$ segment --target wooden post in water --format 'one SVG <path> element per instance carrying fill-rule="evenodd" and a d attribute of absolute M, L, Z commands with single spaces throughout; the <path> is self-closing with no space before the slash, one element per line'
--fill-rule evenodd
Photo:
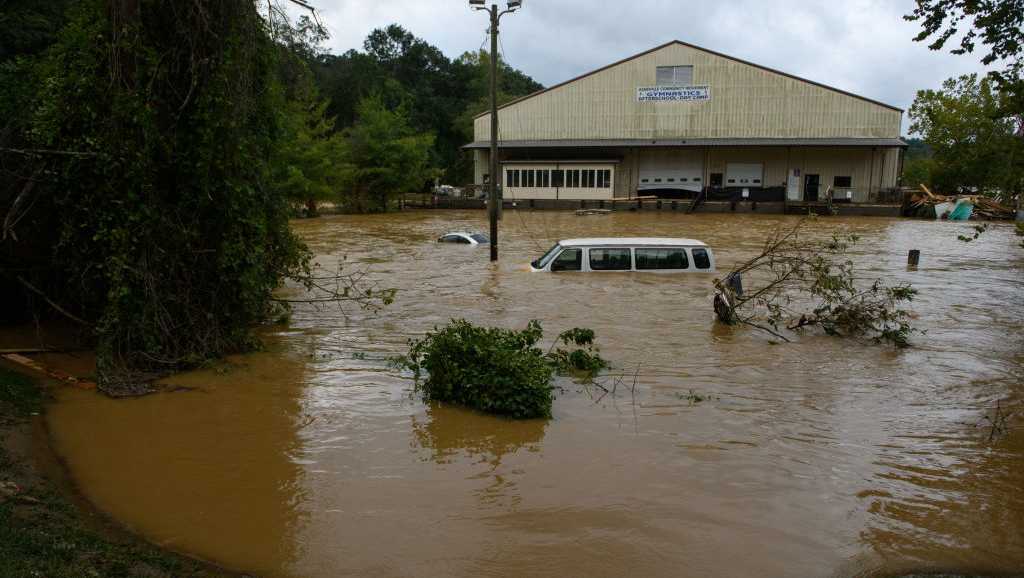
<path fill-rule="evenodd" d="M 920 250 L 910 250 L 908 256 L 908 266 L 915 266 L 915 267 L 919 264 L 920 254 Z"/>

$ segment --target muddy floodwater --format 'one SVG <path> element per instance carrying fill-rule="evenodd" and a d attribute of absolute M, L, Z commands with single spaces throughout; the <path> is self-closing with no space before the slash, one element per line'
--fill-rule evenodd
<path fill-rule="evenodd" d="M 809 227 L 819 237 L 838 229 L 862 236 L 854 257 L 864 276 L 909 281 L 921 292 L 912 305 L 921 334 L 907 350 L 808 333 L 793 343 L 776 343 L 765 333 L 716 325 L 711 308 L 711 276 L 695 275 L 530 273 L 524 266 L 559 238 L 612 235 L 694 237 L 714 247 L 720 271 L 753 254 L 772 229 L 793 217 L 627 212 L 581 218 L 565 212 L 505 212 L 499 266 L 488 264 L 486 247 L 440 245 L 434 240 L 448 229 L 486 230 L 485 212 L 424 211 L 389 215 L 328 217 L 293 223 L 324 265 L 366 270 L 381 286 L 399 289 L 395 303 L 379 312 L 297 309 L 290 323 L 263 332 L 268 350 L 167 380 L 191 389 L 118 402 L 78 390 L 64 390 L 49 414 L 50 430 L 78 485 L 102 510 L 156 543 L 262 576 L 532 576 L 868 576 L 935 570 L 1009 575 L 1024 573 L 1024 423 L 1019 412 L 994 433 L 990 423 L 1024 403 L 1024 254 L 1010 224 L 997 224 L 974 243 L 957 241 L 966 224 L 874 218 L 824 218 Z M 408 340 L 454 317 L 519 329 L 538 318 L 548 339 L 573 326 L 593 327 L 604 356 L 629 377 L 613 396 L 567 379 L 559 380 L 553 420 L 513 422 L 419 401 L 409 376 L 388 366 L 388 358 L 406 352 Z M 920 267 L 908 271 L 905 255 L 913 247 L 922 251 Z"/>

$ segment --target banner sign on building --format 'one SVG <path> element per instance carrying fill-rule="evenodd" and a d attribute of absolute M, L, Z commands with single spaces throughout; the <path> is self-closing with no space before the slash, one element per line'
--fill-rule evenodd
<path fill-rule="evenodd" d="M 695 101 L 707 101 L 711 99 L 709 86 L 698 86 L 670 87 L 665 86 L 661 87 L 642 87 L 637 89 L 637 102 Z"/>

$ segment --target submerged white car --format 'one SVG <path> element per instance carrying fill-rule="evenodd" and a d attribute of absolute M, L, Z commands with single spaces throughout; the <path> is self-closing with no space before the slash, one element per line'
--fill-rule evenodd
<path fill-rule="evenodd" d="M 584 238 L 560 240 L 545 255 L 531 263 L 531 270 L 556 272 L 565 271 L 588 272 L 626 271 L 661 273 L 675 273 L 686 272 L 711 273 L 715 271 L 715 261 L 711 249 L 703 242 L 691 239 L 638 237 L 634 238 Z"/>
<path fill-rule="evenodd" d="M 489 244 L 490 242 L 488 237 L 482 234 L 478 233 L 459 231 L 447 233 L 438 239 L 439 243 L 469 244 L 474 245 Z"/>

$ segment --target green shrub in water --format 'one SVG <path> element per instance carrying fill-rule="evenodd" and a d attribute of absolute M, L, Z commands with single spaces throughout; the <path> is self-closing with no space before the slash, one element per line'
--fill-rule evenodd
<path fill-rule="evenodd" d="M 423 339 L 412 341 L 409 354 L 402 363 L 414 372 L 418 388 L 427 400 L 458 404 L 488 413 L 526 419 L 551 416 L 552 398 L 551 380 L 554 373 L 572 370 L 594 372 L 607 365 L 593 350 L 593 334 L 591 330 L 577 329 L 561 334 L 560 339 L 565 345 L 578 344 L 586 348 L 569 351 L 562 349 L 546 354 L 536 346 L 544 334 L 539 322 L 533 320 L 522 331 L 476 326 L 465 320 L 452 320 L 446 327 L 429 332 Z"/>
<path fill-rule="evenodd" d="M 599 371 L 608 367 L 608 363 L 598 354 L 598 350 L 594 343 L 595 334 L 593 330 L 584 328 L 573 328 L 560 334 L 555 344 L 546 356 L 558 373 L 570 373 L 585 377 L 592 377 Z M 557 347 L 559 342 L 571 349 Z"/>

